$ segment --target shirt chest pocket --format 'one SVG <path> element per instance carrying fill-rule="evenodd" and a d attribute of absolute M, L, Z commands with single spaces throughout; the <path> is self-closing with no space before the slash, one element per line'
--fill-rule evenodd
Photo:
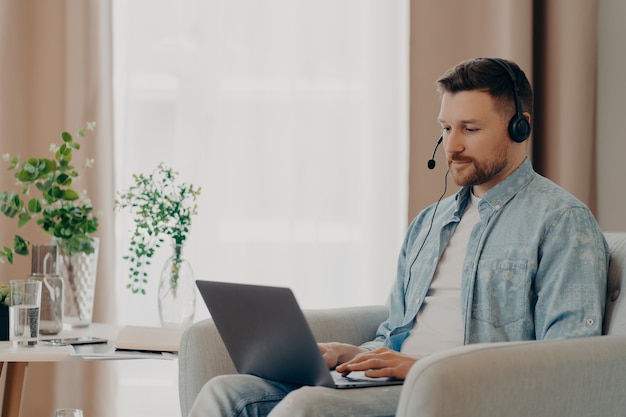
<path fill-rule="evenodd" d="M 512 259 L 501 258 L 480 261 L 476 278 L 472 310 L 473 317 L 478 320 L 486 322 L 495 327 L 502 327 L 522 319 L 527 315 L 530 308 L 529 298 L 530 286 L 526 280 L 527 261 L 523 259 Z"/>

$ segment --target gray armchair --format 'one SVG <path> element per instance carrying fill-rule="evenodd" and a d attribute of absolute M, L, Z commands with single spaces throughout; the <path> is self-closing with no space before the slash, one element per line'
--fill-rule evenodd
<path fill-rule="evenodd" d="M 463 346 L 430 356 L 416 363 L 404 383 L 397 413 L 397 417 L 503 417 L 540 416 L 553 417 L 626 416 L 626 307 L 619 296 L 626 269 L 626 233 L 606 233 L 611 252 L 604 336 L 576 339 L 480 344 Z M 203 384 L 215 375 L 237 372 L 212 322 L 208 319 L 195 324 L 183 334 L 179 355 L 179 389 L 182 416 L 186 416 Z M 388 317 L 384 306 L 304 311 L 317 341 L 340 341 L 358 345 L 373 338 L 379 324 Z"/>

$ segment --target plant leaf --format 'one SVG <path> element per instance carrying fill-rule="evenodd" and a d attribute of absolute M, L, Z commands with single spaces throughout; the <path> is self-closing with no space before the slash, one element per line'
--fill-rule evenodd
<path fill-rule="evenodd" d="M 32 213 L 40 213 L 42 210 L 42 208 L 40 200 L 36 198 L 32 198 L 28 203 L 28 210 Z"/>
<path fill-rule="evenodd" d="M 16 235 L 14 238 L 14 251 L 16 254 L 23 255 L 27 255 L 29 254 L 28 247 L 28 242 L 20 236 Z"/>
<path fill-rule="evenodd" d="M 65 190 L 63 190 L 61 198 L 68 201 L 73 201 L 79 199 L 79 197 L 78 193 L 73 190 L 69 189 Z"/>
<path fill-rule="evenodd" d="M 21 212 L 18 218 L 18 227 L 21 228 L 30 221 L 32 217 L 26 212 Z"/>

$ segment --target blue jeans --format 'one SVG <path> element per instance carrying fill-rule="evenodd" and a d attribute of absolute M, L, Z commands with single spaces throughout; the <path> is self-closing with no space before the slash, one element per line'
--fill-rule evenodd
<path fill-rule="evenodd" d="M 214 378 L 206 383 L 198 395 L 188 417 L 258 417 L 262 416 L 279 417 L 390 417 L 395 415 L 402 386 L 348 389 L 335 389 L 323 387 L 301 387 L 270 381 L 250 375 L 223 375 Z"/>

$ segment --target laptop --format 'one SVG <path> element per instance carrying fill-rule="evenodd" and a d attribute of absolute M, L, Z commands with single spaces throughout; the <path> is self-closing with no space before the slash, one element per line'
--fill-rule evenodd
<path fill-rule="evenodd" d="M 312 333 L 292 291 L 288 288 L 197 280 L 196 283 L 219 333 L 238 372 L 244 374 L 251 374 L 267 379 L 296 385 L 323 386 L 334 388 L 354 388 L 403 384 L 402 380 L 391 378 L 369 378 L 360 373 L 352 373 L 345 377 L 335 371 L 329 371 Z"/>

